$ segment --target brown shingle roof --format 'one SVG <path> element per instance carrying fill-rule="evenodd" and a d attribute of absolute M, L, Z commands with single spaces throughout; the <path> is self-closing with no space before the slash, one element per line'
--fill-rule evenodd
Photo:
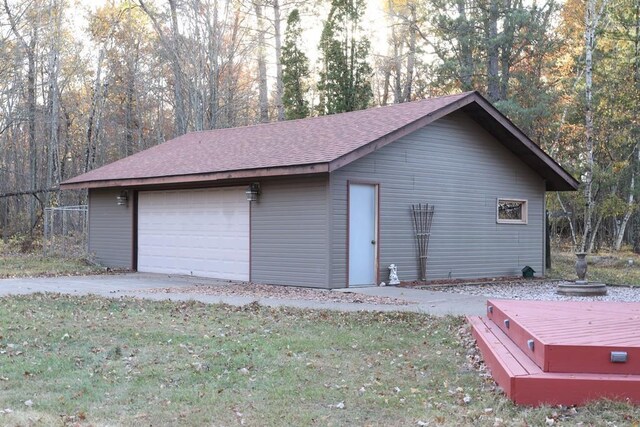
<path fill-rule="evenodd" d="M 260 175 L 284 175 L 294 173 L 328 172 L 412 131 L 479 98 L 484 99 L 474 91 L 460 94 L 346 113 L 289 121 L 268 123 L 251 126 L 189 133 L 68 180 L 60 185 L 64 188 L 106 187 L 128 185 L 141 185 L 162 182 L 209 181 L 219 179 L 246 177 Z"/>

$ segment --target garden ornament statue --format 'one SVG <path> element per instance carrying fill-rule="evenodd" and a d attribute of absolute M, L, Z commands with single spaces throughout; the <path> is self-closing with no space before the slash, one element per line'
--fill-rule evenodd
<path fill-rule="evenodd" d="M 607 289 L 605 284 L 601 283 L 589 283 L 586 278 L 587 274 L 587 264 L 586 253 L 577 251 L 575 267 L 578 280 L 561 282 L 557 288 L 557 293 L 561 295 L 572 296 L 581 296 L 585 297 L 590 296 L 599 296 L 607 294 Z"/>
<path fill-rule="evenodd" d="M 581 283 L 585 284 L 587 283 L 586 279 L 587 267 L 586 253 L 582 252 L 578 252 L 580 253 L 576 253 L 576 257 L 577 257 L 575 266 L 576 272 L 578 279 L 577 283 Z"/>
<path fill-rule="evenodd" d="M 398 278 L 397 270 L 397 266 L 394 264 L 392 264 L 388 267 L 389 271 L 389 285 L 391 285 L 391 286 L 400 284 L 400 282 Z"/>

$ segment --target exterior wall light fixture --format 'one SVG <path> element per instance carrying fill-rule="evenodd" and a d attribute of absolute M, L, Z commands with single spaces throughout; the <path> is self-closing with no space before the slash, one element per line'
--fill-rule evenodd
<path fill-rule="evenodd" d="M 128 192 L 126 191 L 121 191 L 119 195 L 116 198 L 118 207 L 119 206 L 124 206 L 126 207 L 128 203 Z"/>
<path fill-rule="evenodd" d="M 260 185 L 259 183 L 255 182 L 256 183 L 251 183 L 247 188 L 245 192 L 247 200 L 250 201 L 257 201 L 259 196 L 261 192 Z"/>

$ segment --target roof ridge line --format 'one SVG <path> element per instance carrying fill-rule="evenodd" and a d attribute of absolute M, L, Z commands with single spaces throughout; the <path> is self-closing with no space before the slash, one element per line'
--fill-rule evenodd
<path fill-rule="evenodd" d="M 386 105 L 379 105 L 358 110 L 322 115 L 313 116 L 302 118 L 278 121 L 279 120 L 231 127 L 208 129 L 193 131 L 188 131 L 187 133 L 174 137 L 179 138 L 188 134 L 194 134 L 224 131 L 238 129 L 240 128 L 245 129 L 273 125 L 284 123 L 294 123 L 302 121 L 307 121 L 337 116 L 341 115 L 357 113 L 394 107 L 409 104 L 435 100 L 451 97 L 458 97 L 462 98 L 477 91 L 473 90 L 460 93 L 426 98 L 405 102 L 388 104 Z"/>

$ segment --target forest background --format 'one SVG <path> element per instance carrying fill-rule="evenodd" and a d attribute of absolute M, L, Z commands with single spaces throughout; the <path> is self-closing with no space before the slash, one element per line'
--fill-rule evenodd
<path fill-rule="evenodd" d="M 640 97 L 640 0 L 308 0 L 109 0 L 101 2 L 65 0 L 0 0 L 0 227 L 2 238 L 42 233 L 44 207 L 86 203 L 86 191 L 58 191 L 59 182 L 187 132 L 338 113 L 472 90 L 480 92 L 582 183 L 579 192 L 547 194 L 547 203 L 554 235 L 576 250 L 620 249 L 628 244 L 640 253 L 640 216 L 637 203 L 640 161 L 638 108 Z"/>

